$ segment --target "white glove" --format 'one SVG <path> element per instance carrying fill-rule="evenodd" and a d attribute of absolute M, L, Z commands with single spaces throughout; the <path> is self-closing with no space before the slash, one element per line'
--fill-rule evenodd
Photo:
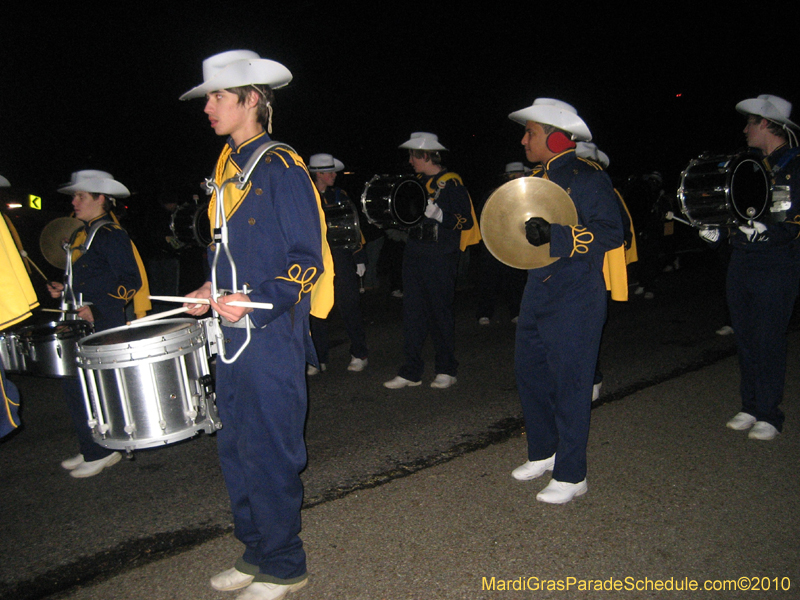
<path fill-rule="evenodd" d="M 720 230 L 717 228 L 705 228 L 699 230 L 699 236 L 705 241 L 710 243 L 714 243 L 718 241 L 720 237 Z"/>
<path fill-rule="evenodd" d="M 434 201 L 429 199 L 428 204 L 425 210 L 425 216 L 441 223 L 443 218 L 443 211 Z"/>
<path fill-rule="evenodd" d="M 363 263 L 357 263 L 356 266 L 356 272 L 358 276 L 359 277 L 363 277 L 366 271 L 366 265 Z"/>
<path fill-rule="evenodd" d="M 766 225 L 757 221 L 752 222 L 752 227 L 748 226 L 740 226 L 739 229 L 747 238 L 748 242 L 759 242 L 768 240 L 769 236 L 765 233 L 767 229 Z"/>

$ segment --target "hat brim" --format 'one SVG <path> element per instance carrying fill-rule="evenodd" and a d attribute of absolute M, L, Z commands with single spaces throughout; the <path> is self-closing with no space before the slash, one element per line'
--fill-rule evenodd
<path fill-rule="evenodd" d="M 77 192 L 85 192 L 89 193 L 102 194 L 116 198 L 125 198 L 131 195 L 127 187 L 120 183 L 114 180 L 104 179 L 88 179 L 62 187 L 57 189 L 58 193 L 73 194 Z"/>
<path fill-rule="evenodd" d="M 510 119 L 523 125 L 530 121 L 542 124 L 546 124 L 568 132 L 572 135 L 575 141 L 582 141 L 586 142 L 591 141 L 592 135 L 587 125 L 577 114 L 557 108 L 551 105 L 534 105 L 509 114 Z"/>
<path fill-rule="evenodd" d="M 342 162 L 334 158 L 334 162 L 333 166 L 327 165 L 316 167 L 309 166 L 309 171 L 318 173 L 333 172 L 338 172 L 343 170 L 344 166 Z"/>
<path fill-rule="evenodd" d="M 429 139 L 421 138 L 414 138 L 400 145 L 399 148 L 413 150 L 436 151 L 447 151 L 447 148 L 437 142 L 433 142 Z"/>
<path fill-rule="evenodd" d="M 288 85 L 293 76 L 287 68 L 278 62 L 267 59 L 245 59 L 232 62 L 218 72 L 210 79 L 183 94 L 179 100 L 185 100 L 203 97 L 212 92 L 231 88 L 257 84 L 268 85 L 274 90 Z"/>
<path fill-rule="evenodd" d="M 757 98 L 750 98 L 742 101 L 736 104 L 736 108 L 737 112 L 747 115 L 755 115 L 796 129 L 800 129 L 800 125 L 781 115 L 769 114 L 764 109 L 765 100 Z"/>

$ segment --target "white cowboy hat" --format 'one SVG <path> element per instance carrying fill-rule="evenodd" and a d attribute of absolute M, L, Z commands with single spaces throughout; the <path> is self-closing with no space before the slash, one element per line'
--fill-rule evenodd
<path fill-rule="evenodd" d="M 594 143 L 586 142 L 578 142 L 576 145 L 575 153 L 577 157 L 588 159 L 598 163 L 605 169 L 609 166 L 610 160 L 607 154 L 599 150 L 599 149 Z"/>
<path fill-rule="evenodd" d="M 411 134 L 410 139 L 399 146 L 399 148 L 414 150 L 441 151 L 448 150 L 438 142 L 438 136 L 432 133 L 424 132 L 416 132 Z"/>
<path fill-rule="evenodd" d="M 10 187 L 11 185 L 8 179 L 1 175 L 0 176 L 0 187 Z"/>
<path fill-rule="evenodd" d="M 275 61 L 260 58 L 257 53 L 247 50 L 233 50 L 211 56 L 203 61 L 203 72 L 204 82 L 180 96 L 181 100 L 203 97 L 208 93 L 219 90 L 255 84 L 269 85 L 273 90 L 287 85 L 292 79 L 292 74 L 286 67 Z"/>
<path fill-rule="evenodd" d="M 524 125 L 529 121 L 549 125 L 570 133 L 574 141 L 591 141 L 592 135 L 586 123 L 579 117 L 575 108 L 566 102 L 549 98 L 537 98 L 531 106 L 509 114 L 510 119 Z"/>
<path fill-rule="evenodd" d="M 505 174 L 520 173 L 524 173 L 528 172 L 522 162 L 512 162 L 505 165 Z"/>
<path fill-rule="evenodd" d="M 762 94 L 756 98 L 746 99 L 736 104 L 736 110 L 743 114 L 750 114 L 762 117 L 774 122 L 800 130 L 800 126 L 788 119 L 791 113 L 792 104 L 782 98 L 775 96 L 766 94 Z"/>
<path fill-rule="evenodd" d="M 310 172 L 337 172 L 344 169 L 343 163 L 329 154 L 322 153 L 313 155 L 309 158 L 308 168 Z"/>
<path fill-rule="evenodd" d="M 64 185 L 56 191 L 66 194 L 73 194 L 76 192 L 85 192 L 98 194 L 102 194 L 116 198 L 125 198 L 130 196 L 130 191 L 121 183 L 115 180 L 112 175 L 106 172 L 97 170 L 83 170 L 71 173 L 71 179 L 70 183 Z"/>

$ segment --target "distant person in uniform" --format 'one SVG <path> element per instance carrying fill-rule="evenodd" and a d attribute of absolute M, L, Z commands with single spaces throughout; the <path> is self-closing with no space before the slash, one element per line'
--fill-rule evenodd
<path fill-rule="evenodd" d="M 353 372 L 361 372 L 368 365 L 368 351 L 360 307 L 360 280 L 366 272 L 366 259 L 361 232 L 357 230 L 348 233 L 356 234 L 359 240 L 346 247 L 340 246 L 337 240 L 332 238 L 332 230 L 328 228 L 328 240 L 334 264 L 334 304 L 338 309 L 350 341 L 350 360 L 347 369 Z M 347 192 L 334 186 L 338 171 L 345 169 L 343 163 L 329 154 L 316 154 L 310 157 L 308 168 L 322 200 L 323 209 L 327 215 L 357 215 L 355 207 Z M 319 368 L 308 364 L 307 374 L 312 376 L 326 369 L 328 361 L 328 321 L 311 316 L 311 330 L 319 362 Z"/>
<path fill-rule="evenodd" d="M 762 95 L 739 102 L 735 109 L 747 117 L 744 132 L 748 146 L 761 154 L 772 183 L 770 219 L 749 222 L 736 229 L 724 230 L 709 228 L 700 231 L 701 237 L 712 244 L 720 244 L 727 235 L 731 250 L 727 276 L 727 298 L 732 326 L 737 344 L 740 373 L 741 410 L 727 422 L 727 427 L 736 430 L 749 430 L 748 438 L 767 441 L 776 438 L 782 430 L 785 417 L 780 405 L 783 399 L 787 359 L 787 332 L 800 285 L 800 151 L 797 141 L 797 131 L 800 127 L 790 119 L 792 104 L 784 99 L 773 95 Z"/>

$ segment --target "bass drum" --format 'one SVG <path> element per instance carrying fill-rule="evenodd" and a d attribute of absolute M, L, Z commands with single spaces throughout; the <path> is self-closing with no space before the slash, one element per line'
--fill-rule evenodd
<path fill-rule="evenodd" d="M 427 202 L 427 194 L 421 183 L 415 177 L 405 176 L 375 175 L 366 185 L 361 198 L 362 207 L 369 222 L 381 228 L 394 228 L 407 229 L 416 225 L 422 220 Z"/>
<path fill-rule="evenodd" d="M 76 354 L 79 341 L 92 333 L 93 325 L 87 321 L 81 320 L 67 320 L 26 327 L 21 331 L 20 338 L 25 358 L 26 371 L 29 375 L 48 377 L 73 377 L 77 376 Z"/>
<path fill-rule="evenodd" d="M 175 237 L 185 245 L 192 245 L 205 248 L 211 244 L 212 238 L 210 231 L 210 223 L 208 215 L 208 202 L 201 204 L 187 202 L 177 208 L 172 214 L 170 224 L 170 229 Z"/>
<path fill-rule="evenodd" d="M 752 220 L 768 220 L 771 194 L 769 177 L 760 158 L 753 154 L 714 156 L 703 155 L 691 161 L 687 168 L 681 173 L 681 182 L 678 194 L 682 212 L 695 228 L 712 227 L 736 227 Z"/>
<path fill-rule="evenodd" d="M 331 205 L 323 205 L 327 229 L 327 240 L 331 248 L 339 248 L 351 250 L 357 250 L 361 244 L 361 232 L 357 210 L 352 202 L 347 200 Z"/>
<path fill-rule="evenodd" d="M 100 445 L 111 449 L 131 451 L 137 449 L 158 447 L 192 437 L 201 431 L 211 433 L 222 427 L 217 414 L 207 354 L 205 327 L 193 319 L 164 319 L 110 329 L 87 337 L 79 343 L 78 354 L 79 373 L 93 438 Z"/>

